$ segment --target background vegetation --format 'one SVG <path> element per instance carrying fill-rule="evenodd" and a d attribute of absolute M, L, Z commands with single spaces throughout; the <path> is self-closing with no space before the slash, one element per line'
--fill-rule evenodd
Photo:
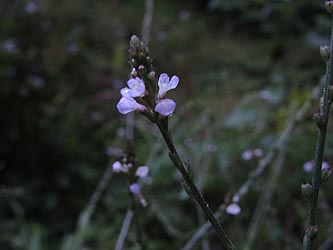
<path fill-rule="evenodd" d="M 120 97 L 119 91 L 126 83 L 130 70 L 127 53 L 129 37 L 133 34 L 140 35 L 144 10 L 143 0 L 12 1 L 0 1 L 0 186 L 0 243 L 1 249 L 66 249 L 66 243 L 74 234 L 78 220 L 105 169 L 122 156 L 125 143 L 125 118 L 117 112 L 115 106 Z M 170 120 L 175 141 L 183 157 L 192 162 L 197 183 L 214 210 L 239 188 L 257 166 L 260 159 L 244 160 L 241 156 L 246 149 L 261 148 L 266 154 L 285 128 L 286 123 L 309 97 L 313 87 L 319 83 L 324 71 L 324 65 L 319 54 L 319 45 L 329 41 L 330 19 L 324 8 L 324 1 L 265 0 L 201 0 L 191 1 L 161 0 L 155 2 L 150 45 L 157 73 L 166 72 L 180 77 L 180 86 L 171 95 L 177 102 L 177 111 Z M 159 134 L 143 117 L 135 116 L 135 137 L 138 162 L 150 166 L 151 182 L 143 188 L 150 207 L 141 211 L 144 233 L 148 240 L 148 249 L 181 249 L 205 220 L 182 188 L 179 175 L 170 164 L 166 150 Z M 313 159 L 316 130 L 311 118 L 318 106 L 315 101 L 301 123 L 297 124 L 284 148 L 286 152 L 283 169 L 265 218 L 259 229 L 253 249 L 300 249 L 306 217 L 306 202 L 300 191 L 300 183 L 310 179 L 310 174 L 303 171 L 303 163 Z M 120 175 L 113 175 L 84 234 L 84 249 L 114 249 L 128 205 L 127 179 Z M 222 222 L 239 250 L 246 241 L 248 226 L 261 194 L 267 188 L 269 168 L 256 181 L 253 187 L 240 202 L 242 212 L 236 216 L 222 213 Z M 325 249 L 332 249 L 333 214 L 333 195 L 330 180 L 321 193 L 318 219 L 320 234 L 317 242 Z M 130 229 L 125 249 L 139 249 L 135 239 L 135 229 Z M 331 164 L 333 138 L 329 131 L 327 145 L 326 160 Z M 218 249 L 217 239 L 213 231 L 209 231 L 206 239 L 210 244 L 210 249 Z M 206 249 L 198 243 L 194 249 Z"/>

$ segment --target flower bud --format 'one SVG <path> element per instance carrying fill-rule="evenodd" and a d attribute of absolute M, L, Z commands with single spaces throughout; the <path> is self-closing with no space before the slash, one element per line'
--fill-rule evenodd
<path fill-rule="evenodd" d="M 322 113 L 319 112 L 315 113 L 314 116 L 313 115 L 315 123 L 319 129 L 322 129 L 323 128 L 325 123 L 324 118 Z"/>
<path fill-rule="evenodd" d="M 138 68 L 139 71 L 142 71 L 146 68 L 142 65 L 139 65 Z"/>
<path fill-rule="evenodd" d="M 322 58 L 325 61 L 323 62 L 327 62 L 329 60 L 330 56 L 330 50 L 329 46 L 325 45 L 321 45 L 320 48 L 320 54 Z"/>
<path fill-rule="evenodd" d="M 330 14 L 332 14 L 333 8 L 333 1 L 331 0 L 326 0 L 325 6 L 327 10 Z"/>
<path fill-rule="evenodd" d="M 318 233 L 318 227 L 316 226 L 311 226 L 309 230 L 310 230 L 310 238 L 313 240 L 317 237 Z"/>
<path fill-rule="evenodd" d="M 327 182 L 330 176 L 331 176 L 331 172 L 332 172 L 328 164 L 325 164 L 324 166 L 324 163 L 322 168 L 321 171 L 321 183 L 323 183 Z"/>
<path fill-rule="evenodd" d="M 133 35 L 134 36 L 131 36 L 130 40 L 129 53 L 131 57 L 133 57 L 138 56 L 138 55 L 140 51 L 140 40 L 137 36 Z"/>
<path fill-rule="evenodd" d="M 156 76 L 155 71 L 150 71 L 148 75 L 148 79 L 153 82 L 155 82 L 156 78 Z"/>
<path fill-rule="evenodd" d="M 185 191 L 189 196 L 190 198 L 195 199 L 195 197 L 192 191 L 188 185 L 184 182 L 182 182 L 182 185 Z"/>
<path fill-rule="evenodd" d="M 330 86 L 328 91 L 328 95 L 329 101 L 331 104 L 333 101 L 333 86 Z"/>
<path fill-rule="evenodd" d="M 134 68 L 138 67 L 138 62 L 135 58 L 131 58 L 130 63 Z"/>
<path fill-rule="evenodd" d="M 302 194 L 306 197 L 310 197 L 312 194 L 312 188 L 311 184 L 307 183 L 303 183 L 301 184 L 301 188 Z"/>
<path fill-rule="evenodd" d="M 236 203 L 233 203 L 229 204 L 226 208 L 226 213 L 233 215 L 238 215 L 241 211 L 241 210 L 240 206 Z"/>
<path fill-rule="evenodd" d="M 137 168 L 135 175 L 140 178 L 144 178 L 147 177 L 149 172 L 149 168 L 146 166 L 141 166 Z"/>
<path fill-rule="evenodd" d="M 146 59 L 147 62 L 151 64 L 153 61 L 153 59 L 149 56 L 147 56 Z"/>
<path fill-rule="evenodd" d="M 138 74 L 137 73 L 137 72 L 135 68 L 132 68 L 131 75 L 132 78 L 136 78 Z"/>

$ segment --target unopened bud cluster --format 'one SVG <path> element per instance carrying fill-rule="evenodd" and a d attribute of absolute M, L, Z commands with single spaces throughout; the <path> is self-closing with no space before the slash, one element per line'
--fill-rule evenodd
<path fill-rule="evenodd" d="M 159 77 L 158 81 L 156 83 L 156 74 L 153 70 L 152 63 L 152 59 L 149 53 L 149 49 L 136 36 L 132 36 L 130 40 L 129 57 L 129 62 L 132 66 L 131 77 L 127 82 L 128 87 L 123 88 L 120 92 L 122 96 L 116 107 L 120 113 L 125 114 L 134 111 L 138 111 L 140 112 L 153 122 L 155 122 L 155 113 L 160 117 L 166 117 L 172 115 L 176 107 L 176 103 L 171 99 L 165 99 L 166 92 L 177 87 L 180 79 L 176 76 L 169 77 L 166 73 L 162 73 Z M 158 90 L 156 89 L 158 84 Z"/>

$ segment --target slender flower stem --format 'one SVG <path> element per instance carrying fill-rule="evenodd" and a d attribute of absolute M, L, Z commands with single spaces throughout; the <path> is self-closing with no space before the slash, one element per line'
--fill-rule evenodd
<path fill-rule="evenodd" d="M 317 130 L 317 138 L 315 154 L 315 161 L 313 173 L 312 178 L 312 193 L 310 198 L 309 196 L 309 207 L 308 212 L 306 233 L 304 243 L 304 250 L 310 250 L 314 249 L 314 240 L 317 234 L 316 218 L 317 210 L 317 205 L 320 186 L 321 178 L 321 169 L 325 147 L 326 135 L 327 127 L 329 116 L 329 112 L 331 104 L 331 101 L 329 96 L 329 92 L 333 77 L 332 73 L 333 61 L 333 17 L 332 19 L 332 25 L 330 47 L 330 56 L 329 60 L 327 64 L 325 80 L 325 84 L 322 99 L 321 110 L 316 121 L 318 129 Z"/>
<path fill-rule="evenodd" d="M 127 211 L 124 219 L 123 222 L 120 234 L 119 234 L 115 249 L 116 250 L 123 250 L 123 246 L 125 242 L 126 237 L 131 223 L 132 221 L 133 215 L 133 211 L 129 209 Z"/>
<path fill-rule="evenodd" d="M 208 218 L 208 219 L 214 228 L 219 238 L 225 247 L 229 250 L 234 250 L 235 248 L 232 242 L 227 235 L 220 224 L 216 219 L 208 204 L 205 200 L 202 195 L 193 182 L 191 177 L 183 162 L 179 156 L 177 151 L 174 145 L 170 134 L 165 123 L 160 122 L 163 120 L 157 120 L 157 125 L 170 151 L 169 155 L 173 163 L 181 173 L 186 185 L 189 189 L 194 198 L 197 202 Z"/>
<path fill-rule="evenodd" d="M 137 234 L 137 241 L 140 246 L 140 248 L 141 250 L 145 250 L 147 249 L 146 244 L 143 233 L 142 227 L 141 225 L 139 212 L 136 204 L 134 196 L 131 193 L 130 206 L 133 213 L 133 220 L 136 228 Z"/>

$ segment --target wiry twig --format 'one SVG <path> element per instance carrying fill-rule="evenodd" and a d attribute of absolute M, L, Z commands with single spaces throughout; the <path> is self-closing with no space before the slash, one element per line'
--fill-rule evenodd
<path fill-rule="evenodd" d="M 126 213 L 125 217 L 123 221 L 122 227 L 119 235 L 118 238 L 116 245 L 115 250 L 122 250 L 130 225 L 132 221 L 133 215 L 133 213 L 129 208 Z"/>

